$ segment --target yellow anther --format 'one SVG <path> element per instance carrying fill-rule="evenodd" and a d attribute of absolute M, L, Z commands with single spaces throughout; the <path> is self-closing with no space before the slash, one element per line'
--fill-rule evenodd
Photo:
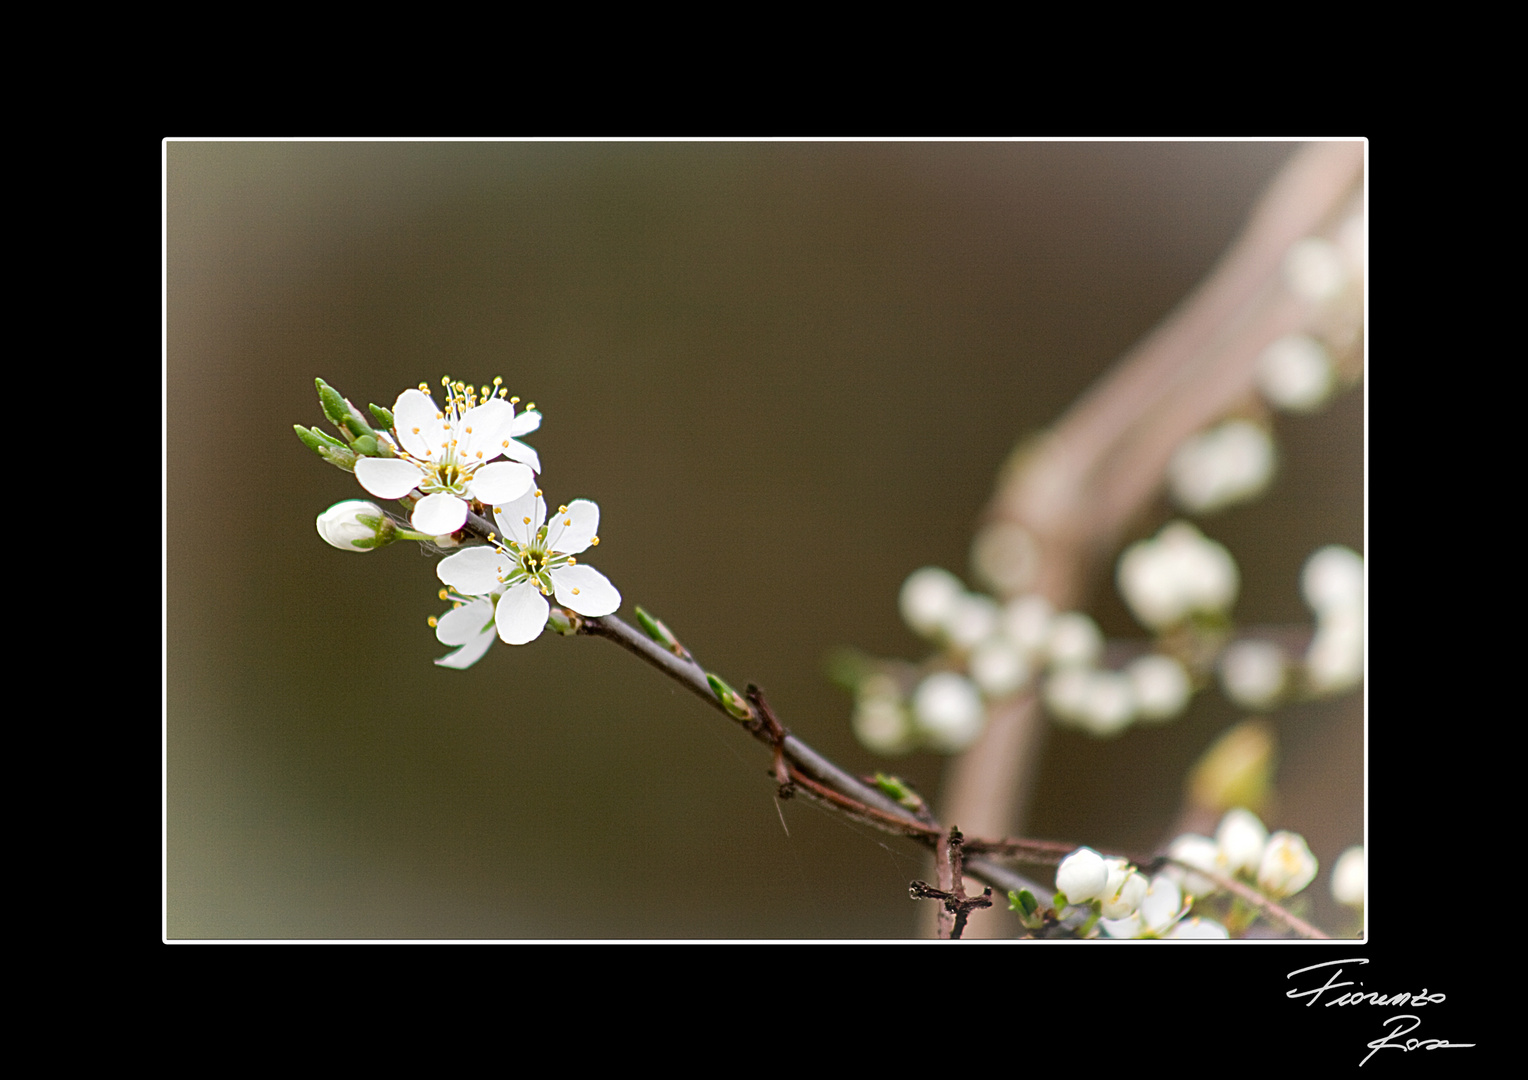
<path fill-rule="evenodd" d="M 575 587 L 572 591 L 574 595 L 578 595 L 581 591 L 579 589 Z"/>
<path fill-rule="evenodd" d="M 507 439 L 501 443 L 502 447 L 507 449 L 511 442 Z"/>
<path fill-rule="evenodd" d="M 600 542 L 598 536 L 593 536 L 590 541 L 591 546 L 598 546 L 599 542 Z"/>
<path fill-rule="evenodd" d="M 412 433 L 419 434 L 421 430 L 419 427 L 412 428 Z"/>
<path fill-rule="evenodd" d="M 476 457 L 481 460 L 485 456 L 481 450 L 476 453 Z"/>
<path fill-rule="evenodd" d="M 535 409 L 535 405 L 532 401 L 525 406 L 527 411 Z"/>
<path fill-rule="evenodd" d="M 438 627 L 438 620 L 434 615 L 428 617 L 427 624 L 432 628 Z"/>
<path fill-rule="evenodd" d="M 531 518 L 527 516 L 522 519 L 524 524 L 530 524 Z"/>
<path fill-rule="evenodd" d="M 465 433 L 469 435 L 472 434 L 473 429 L 469 426 L 464 428 Z"/>
<path fill-rule="evenodd" d="M 502 377 L 498 376 L 495 376 L 492 382 L 493 386 L 497 387 L 502 385 Z"/>
<path fill-rule="evenodd" d="M 438 598 L 443 601 L 449 599 L 448 589 L 442 588 L 438 594 Z"/>
<path fill-rule="evenodd" d="M 513 396 L 508 399 L 511 404 L 518 404 L 521 399 L 517 396 Z"/>

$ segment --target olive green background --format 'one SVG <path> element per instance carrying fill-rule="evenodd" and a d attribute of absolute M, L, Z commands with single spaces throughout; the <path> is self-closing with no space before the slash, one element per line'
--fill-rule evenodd
<path fill-rule="evenodd" d="M 925 650 L 896 617 L 896 591 L 908 571 L 933 562 L 969 578 L 966 549 L 1003 459 L 1020 438 L 1049 423 L 1209 270 L 1292 143 L 169 143 L 166 148 L 167 326 L 166 935 L 171 938 L 903 938 L 918 932 L 908 881 L 929 874 L 917 849 L 795 801 L 776 805 L 765 752 L 715 712 L 605 641 L 547 636 L 524 648 L 498 644 L 470 671 L 443 670 L 427 616 L 443 612 L 432 560 L 407 543 L 358 557 L 325 546 L 312 523 L 328 504 L 365 493 L 296 440 L 291 425 L 323 423 L 312 381 L 320 375 L 362 407 L 447 374 L 481 384 L 495 376 L 543 410 L 541 485 L 553 502 L 591 497 L 603 511 L 593 563 L 635 604 L 661 616 L 707 665 L 735 684 L 760 683 L 787 726 L 850 769 L 897 771 L 935 798 L 945 762 L 930 754 L 878 759 L 851 738 L 848 697 L 823 676 L 823 658 L 840 644 L 915 660 Z M 1306 554 L 1329 541 L 1363 549 L 1363 401 L 1358 391 L 1313 417 L 1278 420 L 1282 470 L 1267 498 L 1199 522 L 1238 555 L 1244 583 L 1237 616 L 1256 622 L 1308 620 L 1296 583 Z M 1051 733 L 1029 833 L 1104 847 L 1153 848 L 1177 810 L 1184 768 L 1240 714 L 1210 691 L 1177 723 L 1108 741 Z M 1325 891 L 1332 858 L 1363 835 L 1362 704 L 1357 696 L 1280 713 L 1280 808 L 1268 824 L 1303 831 L 1323 863 L 1310 914 L 1340 928 Z M 1140 634 L 1104 579 L 1089 607 L 1110 635 Z M 1143 536 L 1168 518 L 1164 504 L 1138 524 Z"/>

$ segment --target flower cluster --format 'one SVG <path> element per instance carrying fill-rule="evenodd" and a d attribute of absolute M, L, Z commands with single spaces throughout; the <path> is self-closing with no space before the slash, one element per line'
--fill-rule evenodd
<path fill-rule="evenodd" d="M 567 629 L 567 619 L 554 619 L 548 596 L 576 615 L 596 617 L 613 613 L 621 603 L 620 593 L 602 574 L 577 559 L 587 549 L 598 544 L 599 506 L 578 498 L 551 516 L 535 477 L 542 471 L 538 454 L 519 438 L 539 429 L 542 417 L 532 404 L 517 413 L 518 397 L 509 397 L 498 379 L 480 388 L 446 378 L 444 407 L 439 407 L 424 384 L 399 394 L 391 410 L 370 406 L 380 426 L 374 429 L 355 407 L 318 379 L 319 396 L 326 415 L 340 430 L 344 443 L 316 429 L 296 428 L 299 439 L 331 463 L 354 473 L 362 488 L 380 498 L 404 500 L 410 507 L 409 528 L 391 519 L 375 504 L 355 499 L 337 504 L 318 517 L 316 528 L 325 541 L 342 550 L 365 551 L 405 538 L 444 548 L 460 546 L 472 515 L 492 515 L 498 531 L 487 533 L 488 546 L 469 546 L 437 564 L 441 599 L 453 602 L 451 611 L 430 620 L 439 641 L 456 649 L 435 663 L 463 670 L 484 656 L 495 636 L 509 644 L 525 644 L 537 638 L 549 623 Z"/>
<path fill-rule="evenodd" d="M 1302 836 L 1294 832 L 1280 831 L 1270 834 L 1260 819 L 1248 809 L 1237 807 L 1226 812 L 1212 838 L 1196 834 L 1182 834 L 1169 845 L 1168 854 L 1179 863 L 1213 873 L 1250 880 L 1267 896 L 1276 899 L 1292 896 L 1306 888 L 1316 876 L 1318 863 Z M 1218 891 L 1214 881 L 1181 867 L 1171 867 L 1166 872 L 1193 896 L 1208 896 Z"/>

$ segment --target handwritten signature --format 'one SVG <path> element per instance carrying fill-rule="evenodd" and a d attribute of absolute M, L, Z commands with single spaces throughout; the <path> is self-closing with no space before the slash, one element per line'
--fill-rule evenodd
<path fill-rule="evenodd" d="M 1439 1038 L 1405 1038 L 1420 1026 L 1420 1017 L 1407 1013 L 1390 1016 L 1382 1023 L 1391 1029 L 1379 1038 L 1367 1043 L 1369 1052 L 1359 1064 L 1365 1064 L 1381 1049 L 1395 1049 L 1407 1052 L 1423 1049 L 1468 1048 L 1477 1044 L 1455 1043 Z M 1353 990 L 1333 996 L 1323 1002 L 1325 1007 L 1359 1005 L 1419 1008 L 1443 1003 L 1447 996 L 1440 992 L 1430 993 L 1425 987 L 1419 992 L 1404 991 L 1387 994 L 1374 991 Z M 1290 972 L 1285 977 L 1291 979 L 1307 973 L 1323 971 L 1327 980 L 1320 985 L 1289 990 L 1286 996 L 1292 999 L 1306 998 L 1305 1007 L 1312 1006 L 1330 991 L 1337 991 L 1355 986 L 1351 979 L 1342 982 L 1344 964 L 1368 964 L 1366 958 L 1349 958 L 1307 966 Z"/>

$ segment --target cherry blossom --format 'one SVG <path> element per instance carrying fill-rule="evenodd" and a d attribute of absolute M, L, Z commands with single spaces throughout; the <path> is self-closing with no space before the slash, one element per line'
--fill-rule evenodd
<path fill-rule="evenodd" d="M 472 547 L 445 558 L 437 567 L 437 575 L 448 587 L 466 596 L 486 597 L 503 590 L 495 605 L 494 619 L 500 638 L 510 644 L 525 644 L 541 635 L 551 609 L 546 597 L 554 595 L 559 605 L 590 618 L 613 613 L 621 604 L 620 594 L 607 578 L 592 567 L 579 563 L 576 556 L 598 543 L 599 508 L 593 501 L 580 499 L 559 508 L 549 520 L 542 492 L 536 489 L 493 509 L 502 538 L 487 546 Z"/>
<path fill-rule="evenodd" d="M 532 407 L 516 415 L 517 398 L 505 398 L 503 389 L 477 388 L 447 379 L 447 407 L 441 411 L 423 385 L 400 394 L 393 408 L 393 457 L 360 457 L 355 464 L 355 475 L 363 487 L 377 497 L 399 499 L 417 488 L 423 496 L 414 507 L 410 521 L 418 531 L 432 535 L 451 534 L 466 523 L 470 500 L 489 505 L 517 499 L 531 488 L 540 466 L 536 452 L 516 438 L 539 428 L 541 417 Z M 504 455 L 513 461 L 495 461 Z"/>

